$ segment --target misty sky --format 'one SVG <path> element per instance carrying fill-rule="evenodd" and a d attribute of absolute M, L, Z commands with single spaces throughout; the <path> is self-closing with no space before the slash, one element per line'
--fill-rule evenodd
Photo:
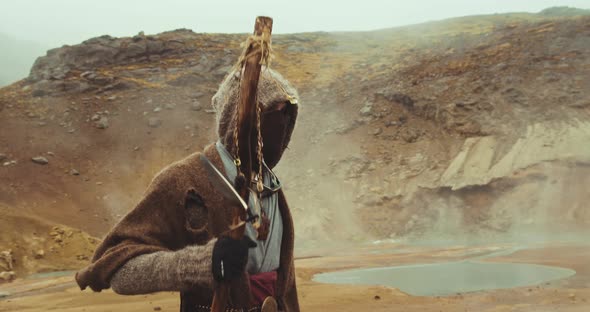
<path fill-rule="evenodd" d="M 24 0 L 0 0 L 0 32 L 19 39 L 36 41 L 49 46 L 58 46 L 62 44 L 74 44 L 98 35 L 129 36 L 143 30 L 147 34 L 187 27 L 197 32 L 250 32 L 256 15 L 269 15 L 275 19 L 274 33 L 283 33 L 319 31 L 370 30 L 410 24 L 459 16 L 520 11 L 536 12 L 551 6 L 573 6 L 581 8 L 590 8 L 590 0 L 419 0 L 371 0 L 349 1 L 293 0 L 289 1 L 277 0 L 211 0 L 205 1 L 193 0 Z"/>

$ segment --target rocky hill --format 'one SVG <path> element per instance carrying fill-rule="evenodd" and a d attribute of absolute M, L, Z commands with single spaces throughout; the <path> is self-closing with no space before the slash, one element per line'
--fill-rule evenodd
<path fill-rule="evenodd" d="M 361 241 L 387 239 L 508 237 L 541 233 L 547 235 L 587 228 L 590 222 L 589 192 L 590 172 L 590 16 L 556 17 L 545 14 L 509 14 L 461 18 L 412 26 L 361 33 L 313 33 L 273 36 L 276 58 L 272 64 L 300 89 L 302 109 L 291 147 L 277 171 L 293 208 L 299 249 L 324 241 Z M 128 38 L 97 37 L 76 45 L 51 50 L 36 61 L 28 78 L 0 90 L 0 202 L 4 207 L 0 226 L 17 223 L 25 232 L 40 219 L 45 219 L 44 235 L 50 235 L 54 226 L 81 229 L 99 238 L 137 202 L 153 175 L 170 162 L 202 148 L 214 139 L 214 119 L 209 102 L 217 87 L 239 55 L 245 35 L 198 34 L 188 30 L 177 30 L 156 35 L 139 34 Z M 14 232 L 7 241 L 0 241 L 0 250 L 19 250 L 20 257 L 34 258 L 35 248 L 25 248 L 14 238 L 24 234 Z M 85 253 L 71 251 L 67 256 L 72 259 L 83 258 Z M 90 246 L 96 241 L 80 232 Z"/>
<path fill-rule="evenodd" d="M 589 16 L 590 14 L 590 9 L 581 9 L 573 7 L 563 6 L 560 6 L 556 7 L 552 7 L 545 9 L 538 13 L 541 15 L 555 17 L 560 16 L 562 17 L 567 16 Z"/>

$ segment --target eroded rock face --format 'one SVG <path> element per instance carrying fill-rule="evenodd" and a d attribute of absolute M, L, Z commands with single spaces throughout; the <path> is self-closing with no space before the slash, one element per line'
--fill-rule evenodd
<path fill-rule="evenodd" d="M 0 283 L 5 282 L 10 282 L 16 278 L 16 275 L 13 269 L 14 260 L 12 250 L 7 250 L 0 252 Z"/>
<path fill-rule="evenodd" d="M 194 50 L 181 39 L 167 39 L 165 35 L 147 36 L 141 34 L 130 38 L 115 38 L 107 35 L 87 40 L 80 44 L 53 49 L 48 51 L 46 56 L 38 58 L 32 68 L 28 81 L 35 82 L 46 80 L 62 80 L 68 76 L 71 70 L 89 71 L 102 66 L 116 64 L 127 64 L 151 59 L 155 56 L 159 57 L 190 52 Z M 185 30 L 174 31 L 190 36 L 195 34 L 191 31 Z"/>
<path fill-rule="evenodd" d="M 7 250 L 0 252 L 0 271 L 11 271 L 13 270 L 13 266 L 14 260 L 12 250 Z"/>
<path fill-rule="evenodd" d="M 135 37 L 115 38 L 107 35 L 86 40 L 80 44 L 71 46 L 65 46 L 47 51 L 46 55 L 37 59 L 33 66 L 27 79 L 32 85 L 32 91 L 34 96 L 40 97 L 63 92 L 86 92 L 115 86 L 122 82 L 115 77 L 104 76 L 96 72 L 96 69 L 106 66 L 131 64 L 150 61 L 156 61 L 169 56 L 194 52 L 195 48 L 189 43 L 189 39 L 193 39 L 197 35 L 189 30 L 178 30 L 153 36 L 145 36 L 142 32 Z"/>

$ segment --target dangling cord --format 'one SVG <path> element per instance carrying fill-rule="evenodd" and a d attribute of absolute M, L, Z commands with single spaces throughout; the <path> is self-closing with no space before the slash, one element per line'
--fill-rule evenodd
<path fill-rule="evenodd" d="M 258 169 L 258 173 L 257 190 L 260 197 L 261 192 L 262 194 L 263 188 L 263 159 L 262 146 L 263 144 L 261 130 L 261 103 L 257 101 L 257 153 Z"/>
<path fill-rule="evenodd" d="M 259 210 L 260 217 L 254 226 L 257 231 L 257 239 L 265 242 L 268 237 L 270 229 L 270 221 L 264 210 L 262 206 L 262 193 L 264 189 L 263 180 L 264 180 L 263 171 L 263 151 L 262 153 L 263 144 L 261 130 L 261 118 L 262 104 L 257 101 L 257 133 L 258 137 L 257 148 L 258 172 L 258 178 L 256 182 L 257 193 L 260 211 Z"/>
<path fill-rule="evenodd" d="M 241 95 L 239 91 L 237 100 L 236 111 L 233 117 L 233 127 L 234 125 L 233 134 L 233 140 L 235 145 L 234 156 L 234 163 L 236 167 L 238 174 L 238 176 L 241 172 L 240 168 L 241 164 L 241 161 L 239 153 L 238 124 L 238 120 L 240 112 L 240 106 L 239 104 Z M 238 85 L 241 85 L 241 74 L 238 80 Z"/>

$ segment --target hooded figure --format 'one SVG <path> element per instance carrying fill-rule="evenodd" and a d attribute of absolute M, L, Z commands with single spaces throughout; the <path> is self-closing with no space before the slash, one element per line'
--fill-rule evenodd
<path fill-rule="evenodd" d="M 264 189 L 260 197 L 261 211 L 268 220 L 269 234 L 264 240 L 258 240 L 256 230 L 248 222 L 243 240 L 235 240 L 225 237 L 217 238 L 230 227 L 232 207 L 227 205 L 221 193 L 213 187 L 199 159 L 201 153 L 195 153 L 164 168 L 151 182 L 143 198 L 107 235 L 95 252 L 91 264 L 76 274 L 76 280 L 81 289 L 88 287 L 96 291 L 112 287 L 116 293 L 130 295 L 151 293 L 161 291 L 178 291 L 181 295 L 181 311 L 210 311 L 215 282 L 231 281 L 229 305 L 236 311 L 255 311 L 267 296 L 275 298 L 281 311 L 299 311 L 293 263 L 294 231 L 292 218 L 279 181 L 272 171 L 280 160 L 290 140 L 298 111 L 296 91 L 281 75 L 270 69 L 263 67 L 258 87 L 257 99 L 261 105 L 261 127 L 264 165 L 262 170 Z M 226 77 L 212 101 L 216 111 L 218 141 L 206 147 L 202 152 L 229 181 L 234 181 L 237 171 L 234 163 L 235 145 L 233 139 L 239 94 L 239 72 L 235 71 Z M 250 207 L 254 206 L 256 196 L 250 196 Z"/>

